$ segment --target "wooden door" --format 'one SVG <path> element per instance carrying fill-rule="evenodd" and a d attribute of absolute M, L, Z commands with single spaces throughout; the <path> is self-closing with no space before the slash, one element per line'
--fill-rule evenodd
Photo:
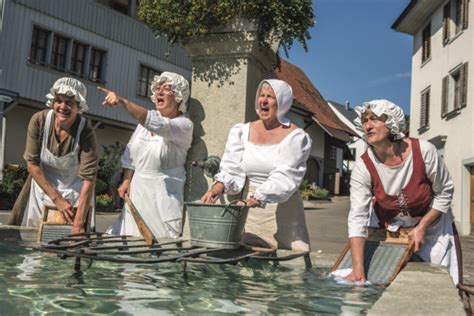
<path fill-rule="evenodd" d="M 313 158 L 309 158 L 307 161 L 307 168 L 306 173 L 304 177 L 304 179 L 309 181 L 311 183 L 315 182 L 318 186 L 319 184 L 319 175 L 320 171 L 319 164 L 317 160 Z"/>

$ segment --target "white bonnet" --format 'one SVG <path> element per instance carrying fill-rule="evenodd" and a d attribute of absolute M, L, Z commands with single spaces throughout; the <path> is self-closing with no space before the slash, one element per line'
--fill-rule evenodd
<path fill-rule="evenodd" d="M 86 100 L 87 90 L 84 84 L 80 81 L 74 78 L 66 77 L 58 79 L 50 90 L 50 93 L 46 95 L 47 100 L 46 105 L 51 108 L 53 108 L 53 101 L 57 95 L 65 95 L 69 97 L 73 96 L 78 103 L 80 113 L 84 112 L 88 110 L 88 106 Z"/>
<path fill-rule="evenodd" d="M 257 114 L 259 113 L 258 108 L 258 99 L 260 95 L 261 89 L 264 83 L 269 84 L 273 90 L 276 96 L 278 109 L 277 110 L 277 118 L 280 123 L 285 126 L 289 126 L 291 122 L 286 116 L 292 105 L 293 101 L 293 92 L 291 86 L 286 82 L 281 80 L 275 79 L 266 79 L 261 81 L 257 89 L 255 103 L 255 107 Z"/>
<path fill-rule="evenodd" d="M 405 116 L 403 111 L 400 107 L 389 101 L 384 99 L 380 100 L 374 100 L 365 102 L 360 106 L 355 107 L 354 109 L 358 116 L 354 121 L 355 125 L 359 130 L 363 131 L 361 119 L 362 116 L 365 111 L 370 109 L 375 115 L 379 117 L 384 114 L 387 116 L 387 120 L 385 122 L 386 127 L 390 130 L 392 135 L 394 135 L 395 141 L 404 138 L 405 136 L 404 132 L 406 128 L 406 123 Z"/>
<path fill-rule="evenodd" d="M 190 95 L 190 90 L 188 81 L 182 76 L 178 74 L 170 72 L 164 72 L 159 75 L 156 75 L 151 83 L 150 88 L 151 92 L 152 92 L 150 97 L 154 104 L 156 102 L 156 98 L 154 94 L 155 89 L 159 86 L 163 84 L 170 85 L 173 92 L 176 100 L 179 104 L 179 111 L 185 113 L 187 109 L 187 102 Z"/>

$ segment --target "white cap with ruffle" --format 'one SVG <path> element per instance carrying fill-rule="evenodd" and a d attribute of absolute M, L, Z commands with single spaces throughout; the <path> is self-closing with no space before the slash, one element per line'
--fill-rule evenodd
<path fill-rule="evenodd" d="M 280 123 L 285 126 L 290 126 L 291 122 L 286 116 L 292 105 L 293 101 L 293 92 L 291 86 L 286 82 L 281 80 L 275 79 L 266 79 L 261 81 L 257 89 L 255 103 L 255 107 L 257 114 L 259 113 L 258 106 L 258 98 L 259 98 L 262 86 L 265 83 L 269 84 L 273 90 L 276 96 L 278 109 L 277 110 L 277 118 Z"/>
<path fill-rule="evenodd" d="M 156 98 L 154 94 L 155 89 L 163 84 L 170 85 L 174 93 L 175 98 L 179 105 L 178 110 L 184 113 L 187 111 L 187 102 L 190 94 L 190 90 L 188 81 L 182 76 L 178 74 L 170 72 L 164 72 L 159 75 L 155 76 L 150 86 L 151 93 L 150 97 L 154 104 L 156 102 Z"/>
<path fill-rule="evenodd" d="M 88 106 L 86 100 L 87 90 L 84 84 L 80 81 L 74 78 L 66 77 L 58 79 L 50 90 L 50 93 L 46 95 L 47 101 L 45 105 L 53 109 L 53 102 L 57 95 L 65 95 L 69 97 L 73 96 L 78 103 L 80 113 L 84 112 L 88 110 Z"/>
<path fill-rule="evenodd" d="M 354 109 L 358 116 L 354 121 L 357 129 L 363 131 L 363 125 L 361 121 L 361 117 L 365 111 L 370 110 L 378 117 L 382 116 L 384 113 L 387 117 L 387 120 L 385 122 L 386 127 L 390 130 L 391 134 L 394 135 L 395 141 L 404 138 L 405 136 L 404 132 L 406 128 L 406 123 L 405 116 L 403 111 L 400 107 L 393 103 L 389 101 L 384 99 L 374 100 L 365 102 L 360 106 L 355 107 Z"/>

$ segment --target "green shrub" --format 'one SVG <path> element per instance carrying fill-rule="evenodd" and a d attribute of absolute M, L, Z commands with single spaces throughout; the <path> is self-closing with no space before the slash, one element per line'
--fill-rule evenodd
<path fill-rule="evenodd" d="M 9 206 L 11 207 L 15 201 L 24 184 L 28 174 L 27 168 L 20 165 L 5 165 L 3 172 L 3 179 L 0 184 L 0 196 L 5 199 L 8 203 L 7 207 Z"/>
<path fill-rule="evenodd" d="M 96 195 L 98 195 L 106 193 L 108 189 L 108 184 L 102 180 L 100 179 L 96 179 L 96 184 L 95 189 Z"/>
<path fill-rule="evenodd" d="M 114 143 L 106 146 L 102 145 L 103 151 L 102 155 L 98 163 L 98 178 L 106 183 L 109 183 L 112 177 L 121 167 L 121 163 L 120 159 L 125 148 L 125 146 L 118 141 Z"/>
<path fill-rule="evenodd" d="M 314 190 L 313 197 L 320 198 L 320 199 L 324 199 L 328 197 L 329 191 L 323 188 L 320 188 L 316 186 L 316 188 Z"/>
<path fill-rule="evenodd" d="M 327 198 L 329 193 L 326 189 L 318 187 L 315 183 L 309 183 L 309 181 L 308 180 L 304 180 L 300 186 L 299 189 L 301 196 L 306 199 L 311 198 L 323 199 Z"/>
<path fill-rule="evenodd" d="M 107 194 L 103 194 L 96 196 L 96 207 L 98 211 L 105 211 L 112 210 L 113 208 L 113 201 L 111 196 Z"/>

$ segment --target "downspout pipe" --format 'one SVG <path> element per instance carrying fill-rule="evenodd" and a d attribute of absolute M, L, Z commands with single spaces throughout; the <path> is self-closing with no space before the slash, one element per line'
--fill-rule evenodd
<path fill-rule="evenodd" d="M 6 120 L 5 109 L 7 102 L 3 101 L 0 101 L 0 182 L 3 182 L 4 158 L 5 156 L 5 150 L 6 128 Z"/>
<path fill-rule="evenodd" d="M 3 176 L 5 156 L 6 128 L 7 121 L 6 116 L 7 112 L 12 109 L 15 105 L 19 94 L 13 92 L 0 89 L 0 147 L 0 182 L 4 181 L 3 180 Z"/>

